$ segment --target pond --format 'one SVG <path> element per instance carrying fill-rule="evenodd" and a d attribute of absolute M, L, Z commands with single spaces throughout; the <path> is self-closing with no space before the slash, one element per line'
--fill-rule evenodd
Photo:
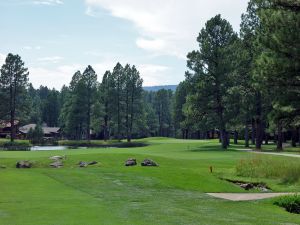
<path fill-rule="evenodd" d="M 29 149 L 32 151 L 44 151 L 59 150 L 64 150 L 68 149 L 68 146 L 34 146 Z"/>

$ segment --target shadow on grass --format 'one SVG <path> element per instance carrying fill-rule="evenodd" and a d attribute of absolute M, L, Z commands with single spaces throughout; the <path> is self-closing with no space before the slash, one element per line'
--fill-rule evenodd
<path fill-rule="evenodd" d="M 221 146 L 216 146 L 206 145 L 208 146 L 204 146 L 194 147 L 190 149 L 188 149 L 189 151 L 194 152 L 221 152 L 219 151 L 227 152 L 225 151 L 235 152 L 236 150 L 230 146 L 226 149 L 221 148 Z"/>

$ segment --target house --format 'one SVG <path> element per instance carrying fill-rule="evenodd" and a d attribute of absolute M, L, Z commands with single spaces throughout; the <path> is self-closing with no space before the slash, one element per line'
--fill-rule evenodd
<path fill-rule="evenodd" d="M 58 138 L 60 137 L 60 133 L 61 129 L 58 127 L 48 127 L 45 123 L 44 125 L 43 123 L 42 128 L 44 134 L 44 138 L 49 139 L 54 138 Z M 36 125 L 37 124 L 30 124 L 23 126 L 19 128 L 19 133 L 25 138 L 26 138 L 28 133 L 29 133 L 30 129 L 35 129 Z"/>
<path fill-rule="evenodd" d="M 9 136 L 10 136 L 11 128 L 11 122 L 6 120 L 0 120 L 0 138 L 5 138 Z M 16 120 L 14 122 L 14 128 L 17 132 L 19 126 L 19 122 L 20 121 Z"/>

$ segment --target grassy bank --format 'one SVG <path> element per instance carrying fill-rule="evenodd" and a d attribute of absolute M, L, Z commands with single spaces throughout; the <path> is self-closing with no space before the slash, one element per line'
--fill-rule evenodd
<path fill-rule="evenodd" d="M 135 141 L 131 142 L 114 140 L 102 141 L 104 140 L 89 140 L 91 141 L 83 140 L 60 140 L 59 142 L 58 140 L 58 145 L 64 146 L 75 147 L 115 147 L 122 148 L 139 147 L 143 147 L 147 145 L 147 144 L 142 141 Z"/>

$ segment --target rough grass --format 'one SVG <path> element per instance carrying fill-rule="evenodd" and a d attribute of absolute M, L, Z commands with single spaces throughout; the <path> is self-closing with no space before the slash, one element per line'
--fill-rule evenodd
<path fill-rule="evenodd" d="M 289 212 L 291 213 L 300 214 L 300 195 L 293 195 L 289 196 L 284 196 L 277 198 L 274 202 L 274 204 L 284 208 Z"/>
<path fill-rule="evenodd" d="M 300 224 L 300 219 L 298 215 L 290 214 L 268 201 L 240 202 L 233 202 L 212 198 L 204 193 L 209 192 L 245 192 L 244 190 L 228 182 L 219 179 L 218 174 L 223 173 L 234 174 L 234 168 L 241 158 L 251 157 L 251 153 L 234 151 L 234 146 L 228 151 L 220 150 L 218 141 L 185 141 L 173 139 L 152 138 L 141 140 L 150 144 L 146 147 L 132 148 L 100 148 L 59 151 L 11 152 L 0 152 L 0 164 L 5 165 L 7 169 L 0 169 L 0 224 L 9 225 L 64 225 L 101 224 L 108 225 L 112 224 L 137 225 L 161 225 L 242 224 L 262 224 L 266 225 L 281 224 Z M 146 158 L 152 159 L 161 165 L 157 168 L 133 167 L 124 167 L 124 161 L 130 157 L 135 157 L 139 163 Z M 49 156 L 62 154 L 67 156 L 64 167 L 60 169 L 49 169 Z M 35 162 L 34 168 L 21 170 L 14 167 L 17 160 L 31 160 Z M 78 168 L 78 161 L 92 161 L 99 160 L 100 164 L 86 168 Z M 275 189 L 284 191 L 290 188 L 288 184 Z M 209 166 L 213 166 L 213 174 L 209 170 Z M 294 190 L 299 190 L 299 186 L 294 186 Z"/>
<path fill-rule="evenodd" d="M 300 165 L 299 160 L 295 159 L 278 157 L 279 156 L 259 156 L 261 155 L 245 159 L 240 160 L 236 167 L 236 172 L 238 176 L 256 178 L 276 178 L 281 179 L 283 183 L 294 183 L 299 181 L 300 177 Z"/>

